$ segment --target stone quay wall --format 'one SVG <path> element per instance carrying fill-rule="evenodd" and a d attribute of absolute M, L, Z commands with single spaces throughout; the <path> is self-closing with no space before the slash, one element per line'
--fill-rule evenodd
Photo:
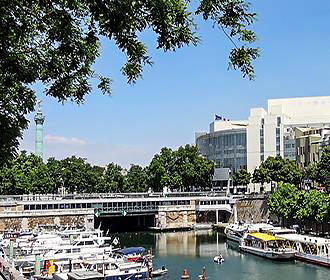
<path fill-rule="evenodd" d="M 255 197 L 248 197 L 240 199 L 236 202 L 237 220 L 249 223 L 258 223 L 265 222 L 276 219 L 276 217 L 274 217 L 270 214 L 267 203 L 267 196 L 259 196 Z M 234 210 L 231 216 L 230 215 L 229 223 L 233 223 L 235 218 L 234 215 Z"/>
<path fill-rule="evenodd" d="M 94 209 L 88 209 L 75 211 L 71 209 L 70 210 L 52 211 L 44 211 L 34 212 L 24 211 L 16 206 L 10 207 L 6 206 L 5 208 L 0 206 L 0 232 L 3 231 L 13 230 L 18 231 L 36 228 L 39 225 L 45 226 L 50 225 L 65 226 L 70 225 L 70 226 L 74 225 L 79 227 L 94 228 Z"/>
<path fill-rule="evenodd" d="M 191 207 L 187 207 L 186 209 L 179 209 L 176 207 L 170 207 L 162 209 L 159 210 L 156 220 L 156 227 L 162 230 L 182 228 L 193 228 L 196 223 L 196 215 L 195 206 Z"/>

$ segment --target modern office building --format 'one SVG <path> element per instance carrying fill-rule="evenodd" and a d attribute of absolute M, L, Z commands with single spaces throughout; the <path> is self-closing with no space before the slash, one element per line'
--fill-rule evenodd
<path fill-rule="evenodd" d="M 296 161 L 299 167 L 302 169 L 306 168 L 309 165 L 320 160 L 322 152 L 322 147 L 328 144 L 328 141 L 330 137 L 330 127 L 320 127 L 318 128 L 295 128 L 296 153 Z"/>
<path fill-rule="evenodd" d="M 314 129 L 325 131 L 325 128 L 330 126 L 330 96 L 323 96 L 321 97 L 311 97 L 276 99 L 272 99 L 268 100 L 267 111 L 263 108 L 251 108 L 248 120 L 244 121 L 237 121 L 217 120 L 211 123 L 209 133 L 204 133 L 200 136 L 196 138 L 196 144 L 201 154 L 207 158 L 214 161 L 219 168 L 230 168 L 232 172 L 245 167 L 251 174 L 267 157 L 279 155 L 287 159 L 297 160 L 297 149 L 296 145 L 301 143 L 296 141 L 296 131 L 301 136 L 296 129 Z M 327 138 L 326 133 L 322 133 L 325 135 L 319 139 L 321 146 L 326 144 Z"/>

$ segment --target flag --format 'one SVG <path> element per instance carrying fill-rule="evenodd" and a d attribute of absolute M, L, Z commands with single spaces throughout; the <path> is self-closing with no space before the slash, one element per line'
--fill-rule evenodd
<path fill-rule="evenodd" d="M 112 243 L 112 244 L 117 245 L 119 244 L 119 241 L 117 237 L 115 237 Z"/>
<path fill-rule="evenodd" d="M 215 115 L 215 120 L 222 120 L 222 117 L 218 115 Z"/>

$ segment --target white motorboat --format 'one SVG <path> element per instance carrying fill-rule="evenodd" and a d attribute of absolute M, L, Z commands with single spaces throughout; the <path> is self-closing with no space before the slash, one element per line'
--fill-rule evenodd
<path fill-rule="evenodd" d="M 240 243 L 239 247 L 242 251 L 263 257 L 276 260 L 289 260 L 294 258 L 296 251 L 286 246 L 285 242 L 287 241 L 283 238 L 278 237 L 265 233 L 256 232 L 252 233 L 246 233 Z"/>
<path fill-rule="evenodd" d="M 111 245 L 104 244 L 104 240 L 99 243 L 99 240 L 92 237 L 88 237 L 86 238 L 82 237 L 74 241 L 72 245 L 63 245 L 53 246 L 53 249 L 51 250 L 47 247 L 43 248 L 40 254 L 43 259 L 51 259 L 55 260 L 71 258 L 70 259 L 94 257 L 98 255 L 112 255 L 113 251 Z M 26 251 L 26 254 L 18 256 L 15 260 L 15 262 L 20 262 L 25 261 L 34 262 L 37 254 L 32 254 Z M 118 261 L 121 257 L 117 255 Z"/>
<path fill-rule="evenodd" d="M 244 224 L 243 225 L 237 224 L 230 224 L 224 228 L 224 233 L 226 237 L 226 238 L 235 242 L 240 242 L 244 235 L 246 231 L 248 226 Z"/>
<path fill-rule="evenodd" d="M 246 232 L 260 232 L 258 231 L 264 232 L 268 231 L 274 228 L 274 226 L 265 223 L 249 224 L 245 224 L 233 223 L 235 224 L 230 224 L 226 226 L 224 232 L 226 236 L 226 238 L 235 242 L 240 242 Z"/>
<path fill-rule="evenodd" d="M 215 256 L 213 260 L 215 261 L 213 262 L 220 264 L 224 262 L 224 257 L 223 259 L 222 255 L 219 255 Z"/>
<path fill-rule="evenodd" d="M 161 266 L 163 267 L 152 271 L 151 274 L 152 277 L 158 277 L 164 275 L 168 273 L 168 269 L 164 266 Z"/>
<path fill-rule="evenodd" d="M 102 273 L 104 276 L 104 280 L 117 280 L 128 279 L 132 280 L 141 279 L 148 279 L 151 268 L 145 263 L 130 262 L 128 263 L 116 263 L 111 261 L 109 262 L 93 262 L 86 268 L 91 271 L 96 271 Z"/>

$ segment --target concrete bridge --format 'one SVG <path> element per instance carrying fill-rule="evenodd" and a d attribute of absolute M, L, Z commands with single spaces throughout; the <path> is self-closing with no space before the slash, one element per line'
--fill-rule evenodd
<path fill-rule="evenodd" d="M 63 196 L 55 195 L 32 195 L 10 196 L 0 196 L 0 230 L 21 229 L 34 228 L 39 225 L 71 225 L 84 226 L 88 228 L 94 227 L 101 223 L 104 228 L 117 229 L 126 228 L 130 226 L 135 227 L 152 228 L 162 230 L 176 228 L 190 228 L 202 223 L 215 223 L 228 220 L 231 214 L 233 205 L 235 204 L 237 198 L 233 197 L 227 197 L 224 193 L 208 192 L 198 192 L 186 193 L 140 193 L 94 194 L 80 194 Z"/>

